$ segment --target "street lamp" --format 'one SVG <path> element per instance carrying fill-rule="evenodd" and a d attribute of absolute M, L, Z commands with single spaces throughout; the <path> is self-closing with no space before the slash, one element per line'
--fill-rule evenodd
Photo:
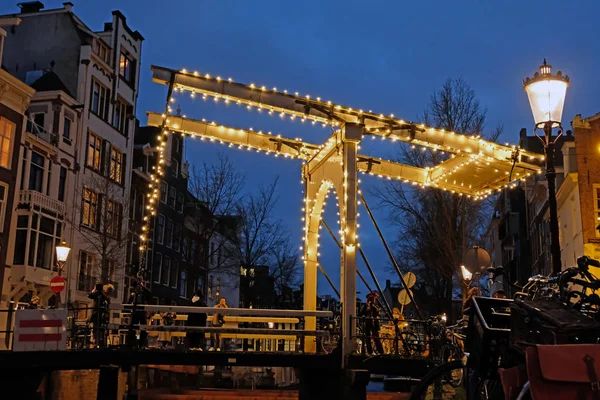
<path fill-rule="evenodd" d="M 463 278 L 464 281 L 470 282 L 472 278 L 473 274 L 463 265 L 460 266 Z"/>
<path fill-rule="evenodd" d="M 556 176 L 554 154 L 556 142 L 563 133 L 561 122 L 567 87 L 569 86 L 570 80 L 568 76 L 559 71 L 554 76 L 551 72 L 551 65 L 547 65 L 545 58 L 544 63 L 540 67 L 540 73 L 536 72 L 532 78 L 523 79 L 524 88 L 527 93 L 535 123 L 534 133 L 541 141 L 544 147 L 546 167 L 546 177 L 548 184 L 551 247 L 552 273 L 555 275 L 561 272 L 561 262 L 556 194 Z M 552 138 L 552 130 L 557 128 L 557 135 Z M 543 137 L 539 132 L 543 131 Z"/>
<path fill-rule="evenodd" d="M 60 244 L 61 245 L 56 246 L 56 251 L 58 271 L 59 276 L 62 275 L 63 270 L 66 263 L 67 258 L 71 249 L 70 248 L 64 240 L 62 240 Z"/>

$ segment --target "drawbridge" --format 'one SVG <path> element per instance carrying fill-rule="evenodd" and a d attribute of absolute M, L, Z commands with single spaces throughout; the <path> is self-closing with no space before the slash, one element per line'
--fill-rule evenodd
<path fill-rule="evenodd" d="M 442 190 L 477 201 L 499 192 L 540 171 L 542 155 L 528 152 L 520 148 L 487 141 L 478 136 L 452 132 L 406 121 L 393 116 L 356 109 L 322 99 L 252 84 L 248 85 L 208 74 L 153 66 L 153 82 L 168 86 L 164 112 L 148 112 L 148 125 L 161 127 L 160 134 L 156 137 L 157 163 L 151 178 L 148 204 L 141 235 L 141 250 L 140 274 L 144 274 L 146 249 L 159 200 L 161 176 L 165 173 L 167 141 L 169 134 L 179 134 L 291 159 L 302 160 L 302 177 L 305 185 L 303 250 L 304 254 L 304 310 L 316 311 L 317 285 L 317 270 L 323 270 L 318 261 L 319 231 L 326 198 L 330 190 L 335 192 L 339 209 L 339 240 L 335 239 L 341 251 L 340 290 L 339 295 L 342 307 L 342 354 L 349 357 L 353 350 L 352 338 L 356 337 L 356 292 L 357 254 L 366 259 L 358 240 L 357 208 L 362 200 L 379 233 L 379 229 L 359 188 L 359 172 L 428 189 Z M 170 105 L 176 92 L 187 93 L 192 97 L 210 98 L 225 104 L 235 104 L 290 120 L 298 119 L 332 127 L 333 133 L 321 143 L 308 143 L 299 138 L 290 138 L 263 132 L 173 115 Z M 421 168 L 360 154 L 360 143 L 367 135 L 394 142 L 402 142 L 444 154 L 444 161 L 431 167 Z M 304 348 L 307 353 L 315 353 L 314 338 L 306 337 Z M 304 328 L 313 332 L 316 328 L 316 318 L 307 316 Z M 407 287 L 385 240 L 384 245 L 398 272 L 403 286 Z M 342 357 L 343 366 L 347 366 L 348 357 Z M 380 288 L 369 266 L 373 279 Z M 360 272 L 359 277 L 367 284 Z"/>

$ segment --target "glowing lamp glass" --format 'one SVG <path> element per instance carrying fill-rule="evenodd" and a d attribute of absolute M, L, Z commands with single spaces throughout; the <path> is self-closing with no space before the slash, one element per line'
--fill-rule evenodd
<path fill-rule="evenodd" d="M 464 280 L 471 280 L 473 275 L 464 265 L 462 265 L 460 266 L 462 274 Z"/>
<path fill-rule="evenodd" d="M 68 256 L 71 249 L 68 246 L 65 241 L 62 241 L 60 245 L 56 247 L 57 262 L 66 262 Z"/>
<path fill-rule="evenodd" d="M 551 121 L 557 123 L 556 126 L 561 122 L 568 83 L 563 80 L 557 79 L 550 76 L 547 79 L 535 81 L 525 86 L 532 111 L 536 125 L 541 123 L 545 123 Z"/>

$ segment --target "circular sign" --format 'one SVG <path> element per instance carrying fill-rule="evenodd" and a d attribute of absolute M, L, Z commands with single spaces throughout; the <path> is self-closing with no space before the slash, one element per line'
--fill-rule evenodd
<path fill-rule="evenodd" d="M 403 279 L 408 289 L 412 288 L 415 285 L 416 281 L 416 276 L 415 274 L 411 272 L 407 272 L 403 277 Z"/>
<path fill-rule="evenodd" d="M 406 305 L 410 303 L 411 301 L 411 299 L 408 293 L 405 289 L 402 289 L 398 294 L 398 302 L 402 305 Z M 412 295 L 412 291 L 409 290 L 411 295 Z"/>
<path fill-rule="evenodd" d="M 462 262 L 470 273 L 478 273 L 483 270 L 491 266 L 491 258 L 488 252 L 482 248 L 477 246 L 474 246 L 466 251 L 463 256 Z"/>
<path fill-rule="evenodd" d="M 50 284 L 50 288 L 53 293 L 57 294 L 61 292 L 65 289 L 65 279 L 61 276 L 56 276 L 51 279 Z"/>

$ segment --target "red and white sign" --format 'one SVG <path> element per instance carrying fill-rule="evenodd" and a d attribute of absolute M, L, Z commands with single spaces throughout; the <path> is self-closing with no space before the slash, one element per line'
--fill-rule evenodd
<path fill-rule="evenodd" d="M 57 294 L 61 292 L 65 289 L 65 279 L 61 276 L 56 276 L 51 279 L 50 284 L 50 288 L 53 293 Z"/>
<path fill-rule="evenodd" d="M 27 309 L 16 311 L 13 348 L 14 351 L 30 351 L 53 350 L 66 350 L 67 310 L 47 310 Z"/>

